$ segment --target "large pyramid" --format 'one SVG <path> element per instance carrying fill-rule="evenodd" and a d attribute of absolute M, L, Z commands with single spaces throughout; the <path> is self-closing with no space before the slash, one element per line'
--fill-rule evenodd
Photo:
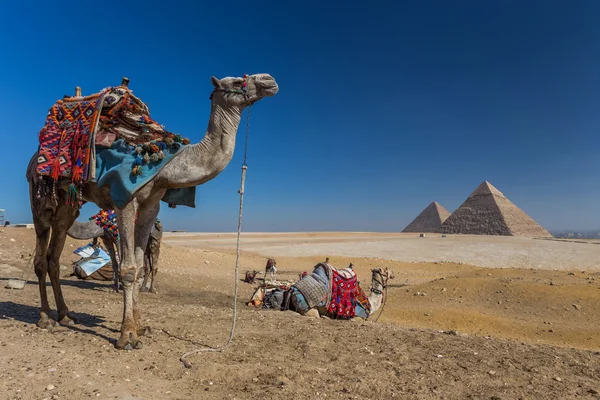
<path fill-rule="evenodd" d="M 484 181 L 442 225 L 437 231 L 438 233 L 460 234 L 495 235 L 536 237 L 552 237 L 550 233 L 504 196 L 501 192 L 488 182 Z"/>
<path fill-rule="evenodd" d="M 435 232 L 450 215 L 450 212 L 447 210 L 437 202 L 433 202 L 421 212 L 402 232 Z"/>

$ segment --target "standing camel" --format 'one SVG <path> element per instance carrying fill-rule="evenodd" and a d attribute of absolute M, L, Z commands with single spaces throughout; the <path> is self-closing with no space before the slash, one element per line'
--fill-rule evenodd
<path fill-rule="evenodd" d="M 119 267 L 115 245 L 118 241 L 114 233 L 101 227 L 94 221 L 91 220 L 84 222 L 74 221 L 72 225 L 67 232 L 67 235 L 75 239 L 82 240 L 88 240 L 93 239 L 95 244 L 98 238 L 101 238 L 104 245 L 110 257 L 114 273 L 114 285 L 113 289 L 117 294 L 119 291 Z M 160 246 L 162 238 L 162 224 L 156 222 L 152 231 L 146 249 L 144 267 L 144 279 L 141 289 L 142 292 L 149 291 L 155 294 L 154 285 L 154 278 L 157 272 L 158 266 L 158 260 L 160 252 Z M 148 277 L 151 277 L 149 290 L 147 286 Z"/>
<path fill-rule="evenodd" d="M 274 78 L 267 74 L 257 74 L 240 78 L 227 77 L 220 80 L 212 76 L 213 91 L 211 97 L 211 111 L 206 135 L 199 143 L 184 146 L 180 153 L 176 156 L 146 184 L 134 194 L 133 198 L 119 208 L 112 199 L 109 186 L 99 188 L 96 182 L 86 182 L 80 190 L 81 201 L 92 201 L 101 209 L 112 209 L 116 211 L 120 237 L 120 266 L 119 277 L 123 286 L 124 308 L 120 336 L 115 345 L 119 349 L 138 349 L 142 347 L 139 337 L 147 331 L 142 327 L 139 298 L 140 278 L 149 237 L 160 208 L 160 201 L 169 189 L 192 187 L 206 183 L 217 176 L 231 161 L 234 151 L 237 133 L 243 109 L 266 97 L 273 96 L 278 92 L 278 86 Z M 60 259 L 68 230 L 79 215 L 79 207 L 70 202 L 67 190 L 68 180 L 60 179 L 55 186 L 51 178 L 37 175 L 35 154 L 30 161 L 26 175 L 29 183 L 30 200 L 36 236 L 36 248 L 34 260 L 35 271 L 38 278 L 41 303 L 39 327 L 46 328 L 56 323 L 52 318 L 46 291 L 46 275 L 49 274 L 57 307 L 57 319 L 60 324 L 69 325 L 74 323 L 64 299 L 59 281 Z"/>

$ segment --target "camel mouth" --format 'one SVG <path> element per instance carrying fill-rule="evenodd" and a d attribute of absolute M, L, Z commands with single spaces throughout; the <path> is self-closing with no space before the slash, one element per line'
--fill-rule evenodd
<path fill-rule="evenodd" d="M 255 76 L 255 83 L 259 94 L 264 97 L 273 96 L 279 92 L 279 88 L 277 83 L 273 77 L 267 74 L 259 74 Z"/>
<path fill-rule="evenodd" d="M 279 90 L 279 89 L 276 83 L 273 87 L 267 88 L 262 90 L 265 96 L 273 96 L 277 94 Z"/>

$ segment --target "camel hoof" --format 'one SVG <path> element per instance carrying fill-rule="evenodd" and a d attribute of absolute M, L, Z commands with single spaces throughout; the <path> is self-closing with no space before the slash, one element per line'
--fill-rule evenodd
<path fill-rule="evenodd" d="M 145 292 L 143 293 L 149 292 L 149 289 L 146 287 L 141 287 L 140 290 L 140 292 Z"/>
<path fill-rule="evenodd" d="M 57 322 L 50 318 L 46 317 L 42 317 L 37 323 L 37 326 L 42 329 L 50 329 L 57 325 Z"/>
<path fill-rule="evenodd" d="M 132 332 L 122 332 L 121 336 L 117 342 L 115 346 L 118 349 L 129 350 L 138 349 L 142 347 L 139 341 L 136 333 Z"/>
<path fill-rule="evenodd" d="M 66 326 L 70 326 L 75 325 L 76 321 L 76 319 L 72 317 L 66 316 L 65 316 L 59 321 L 60 325 Z"/>

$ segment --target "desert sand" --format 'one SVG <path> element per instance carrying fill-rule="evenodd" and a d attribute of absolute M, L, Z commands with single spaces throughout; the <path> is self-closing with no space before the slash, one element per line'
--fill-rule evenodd
<path fill-rule="evenodd" d="M 353 263 L 361 280 L 368 288 L 371 267 L 388 266 L 397 275 L 388 288 L 388 298 L 379 321 L 339 321 L 307 318 L 291 312 L 258 310 L 244 306 L 254 287 L 240 282 L 237 331 L 232 346 L 223 353 L 205 353 L 191 356 L 192 369 L 185 369 L 179 360 L 181 354 L 204 345 L 219 346 L 226 342 L 231 324 L 233 300 L 235 234 L 175 233 L 164 236 L 157 281 L 158 294 L 142 294 L 143 318 L 153 329 L 143 340 L 144 348 L 132 352 L 114 350 L 122 313 L 121 296 L 110 292 L 110 282 L 84 281 L 69 276 L 72 262 L 78 258 L 71 251 L 85 242 L 68 239 L 61 261 L 63 289 L 68 306 L 79 321 L 75 326 L 43 330 L 36 327 L 39 303 L 37 280 L 27 262 L 34 249 L 34 231 L 8 227 L 0 235 L 0 399 L 187 399 L 322 398 L 359 399 L 405 398 L 416 399 L 545 399 L 598 398 L 600 362 L 600 243 L 596 241 L 570 241 L 427 234 L 423 239 L 414 234 L 353 233 L 243 234 L 240 278 L 245 270 L 263 270 L 267 257 L 277 258 L 280 279 L 292 279 L 328 256 L 338 268 Z M 22 276 L 29 280 L 24 290 L 3 289 L 5 280 Z"/>
<path fill-rule="evenodd" d="M 565 240 L 504 236 L 446 235 L 426 233 L 424 239 L 413 233 L 282 233 L 278 234 L 256 233 L 243 234 L 244 251 L 266 256 L 302 257 L 306 256 L 331 255 L 349 257 L 360 257 L 410 262 L 426 262 L 447 261 L 494 268 L 526 268 L 568 270 L 572 269 L 600 271 L 600 240 Z M 219 250 L 233 250 L 236 244 L 236 235 L 219 233 L 200 234 L 194 233 L 165 233 L 164 242 L 178 246 L 208 248 Z"/>

